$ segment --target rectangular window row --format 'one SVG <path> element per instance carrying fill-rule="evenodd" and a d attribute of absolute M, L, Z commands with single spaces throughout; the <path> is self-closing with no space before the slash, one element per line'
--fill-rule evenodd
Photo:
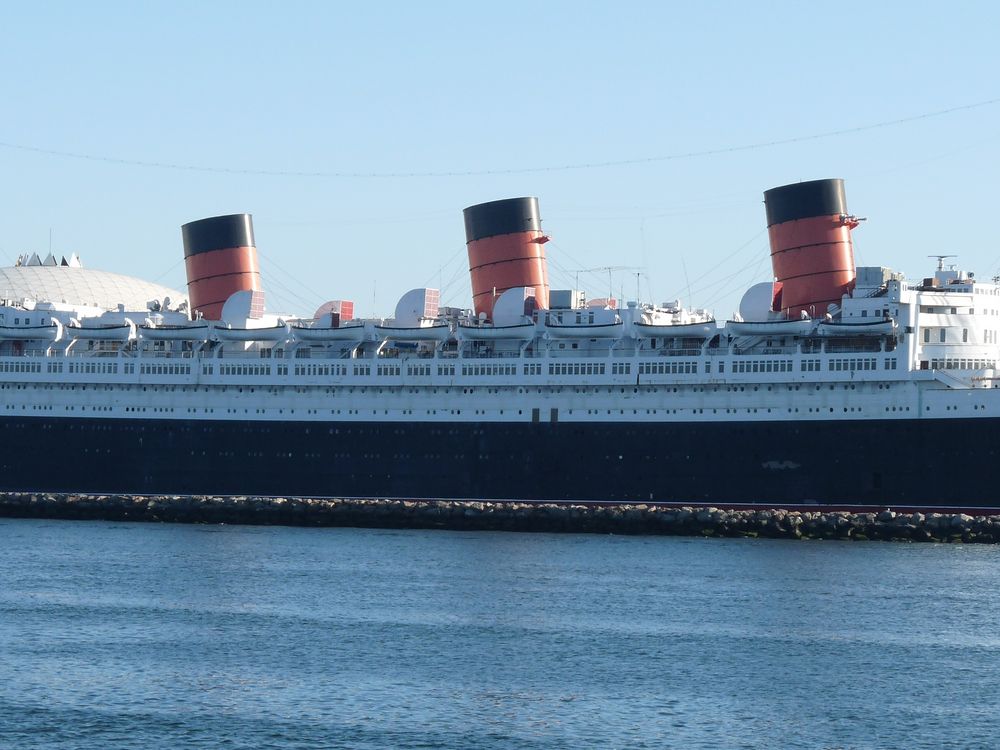
<path fill-rule="evenodd" d="M 347 374 L 347 369 L 345 365 L 315 364 L 310 364 L 306 365 L 296 365 L 293 372 L 298 376 L 343 376 Z"/>
<path fill-rule="evenodd" d="M 6 362 L 0 363 L 0 372 L 11 373 L 41 373 L 41 363 L 37 362 L 16 362 Z"/>
<path fill-rule="evenodd" d="M 832 359 L 828 361 L 828 370 L 833 371 L 877 370 L 877 359 L 873 357 L 871 358 L 854 358 Z"/>
<path fill-rule="evenodd" d="M 963 370 L 970 369 L 974 370 L 985 369 L 995 369 L 997 361 L 985 359 L 948 358 L 946 359 L 931 359 L 931 365 L 932 369 L 958 369 Z"/>
<path fill-rule="evenodd" d="M 605 363 L 549 363 L 549 375 L 605 375 Z"/>
<path fill-rule="evenodd" d="M 224 364 L 219 366 L 219 375 L 250 376 L 266 376 L 271 374 L 269 365 L 251 365 L 247 364 L 233 365 L 228 365 Z M 145 371 L 146 364 L 142 367 Z"/>
<path fill-rule="evenodd" d="M 791 372 L 793 368 L 793 364 L 791 360 L 742 361 L 738 360 L 733 362 L 733 373 L 759 373 L 782 372 Z"/>
<path fill-rule="evenodd" d="M 512 376 L 516 375 L 516 365 L 510 364 L 502 365 L 462 365 L 462 376 Z"/>
<path fill-rule="evenodd" d="M 68 372 L 73 373 L 100 374 L 117 374 L 118 367 L 117 363 L 111 362 L 98 362 L 88 361 L 86 362 L 72 362 L 68 363 Z"/>

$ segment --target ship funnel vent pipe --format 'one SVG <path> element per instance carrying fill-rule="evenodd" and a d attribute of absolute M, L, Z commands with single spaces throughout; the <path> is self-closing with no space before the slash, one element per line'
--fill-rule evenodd
<path fill-rule="evenodd" d="M 830 305 L 841 305 L 842 296 L 853 291 L 856 273 L 850 232 L 857 224 L 857 220 L 848 212 L 843 179 L 825 179 L 787 185 L 766 191 L 764 195 L 773 273 L 780 292 L 775 302 L 775 311 L 784 311 L 789 319 L 798 319 L 803 311 L 812 317 L 823 317 Z"/>
<path fill-rule="evenodd" d="M 260 273 L 251 215 L 245 213 L 206 218 L 182 225 L 182 231 L 189 300 L 193 318 L 202 317 L 208 320 L 220 320 L 224 303 L 232 294 L 242 291 L 261 292 Z"/>
<path fill-rule="evenodd" d="M 493 306 L 500 295 L 509 289 L 517 287 L 534 288 L 537 307 L 548 309 L 549 287 L 544 247 L 548 239 L 541 231 L 541 221 L 537 199 L 532 196 L 493 201 L 468 207 L 463 211 L 475 313 L 492 319 Z"/>

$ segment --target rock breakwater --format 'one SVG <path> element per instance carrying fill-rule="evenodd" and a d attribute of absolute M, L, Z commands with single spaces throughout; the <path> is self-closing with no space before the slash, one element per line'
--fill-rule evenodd
<path fill-rule="evenodd" d="M 876 540 L 930 542 L 1000 543 L 1000 516 L 930 513 L 898 513 L 888 510 L 867 513 L 701 508 L 641 504 L 595 505 L 430 500 L 334 499 L 234 496 L 89 495 L 44 493 L 0 493 L 0 517 L 163 522 L 433 529 L 669 535 L 798 539 Z"/>

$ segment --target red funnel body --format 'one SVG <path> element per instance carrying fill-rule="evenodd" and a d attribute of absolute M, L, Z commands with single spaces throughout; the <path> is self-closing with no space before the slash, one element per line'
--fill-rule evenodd
<path fill-rule="evenodd" d="M 780 288 L 776 298 L 789 318 L 798 318 L 803 310 L 811 317 L 822 317 L 830 304 L 840 305 L 842 297 L 853 289 L 856 276 L 850 231 L 857 223 L 847 212 L 843 180 L 829 179 L 794 184 L 765 191 L 765 199 L 773 273 Z"/>
<path fill-rule="evenodd" d="M 237 214 L 203 219 L 183 225 L 182 230 L 190 307 L 193 317 L 199 311 L 206 320 L 220 320 L 223 306 L 229 296 L 238 291 L 261 291 L 260 274 L 250 214 Z"/>
<path fill-rule="evenodd" d="M 466 208 L 464 213 L 469 261 L 475 312 L 491 319 L 495 300 L 507 289 L 518 287 L 534 288 L 537 308 L 547 309 L 549 302 L 549 288 L 543 244 L 549 239 L 541 232 L 537 198 L 516 198 L 490 202 Z"/>

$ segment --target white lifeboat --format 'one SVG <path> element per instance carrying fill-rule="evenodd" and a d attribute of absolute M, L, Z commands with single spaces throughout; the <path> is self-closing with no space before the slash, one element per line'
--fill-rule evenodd
<path fill-rule="evenodd" d="M 460 340 L 514 340 L 525 341 L 533 339 L 536 333 L 536 327 L 534 323 L 501 326 L 457 325 L 457 335 Z"/>
<path fill-rule="evenodd" d="M 817 333 L 822 336 L 842 337 L 861 336 L 880 336 L 893 334 L 897 327 L 894 320 L 878 320 L 869 322 L 859 323 L 829 322 L 820 322 L 817 327 Z"/>
<path fill-rule="evenodd" d="M 136 335 L 136 326 L 131 320 L 127 320 L 123 323 L 103 326 L 65 326 L 64 331 L 65 337 L 71 340 L 119 341 L 123 342 L 134 339 Z"/>
<path fill-rule="evenodd" d="M 290 330 L 296 339 L 304 341 L 317 342 L 349 341 L 360 342 L 367 338 L 364 324 L 357 324 L 340 327 L 311 327 L 295 325 L 290 326 Z"/>
<path fill-rule="evenodd" d="M 387 340 L 406 341 L 445 341 L 451 336 L 450 326 L 446 324 L 436 324 L 438 325 L 411 327 L 373 326 L 377 336 Z"/>
<path fill-rule="evenodd" d="M 0 340 L 43 341 L 59 341 L 62 337 L 63 326 L 57 321 L 53 319 L 53 324 L 44 326 L 0 326 Z"/>
<path fill-rule="evenodd" d="M 138 331 L 140 339 L 160 341 L 164 340 L 177 341 L 207 341 L 210 337 L 212 328 L 206 324 L 186 325 L 138 326 Z"/>
<path fill-rule="evenodd" d="M 798 336 L 808 335 L 816 324 L 816 320 L 808 319 L 793 320 L 745 321 L 726 321 L 726 331 L 736 335 L 785 336 L 789 335 Z"/>
<path fill-rule="evenodd" d="M 604 324 L 570 325 L 546 324 L 545 331 L 552 339 L 585 339 L 608 338 L 620 338 L 625 325 L 620 321 L 618 322 Z"/>
<path fill-rule="evenodd" d="M 238 341 L 242 342 L 263 341 L 275 342 L 284 340 L 289 337 L 289 328 L 286 324 L 277 326 L 257 328 L 230 328 L 218 326 L 213 328 L 213 336 L 221 341 Z"/>
<path fill-rule="evenodd" d="M 690 323 L 670 324 L 651 324 L 639 322 L 634 322 L 634 332 L 637 337 L 642 338 L 662 337 L 667 338 L 708 338 L 719 332 L 715 320 L 710 320 Z"/>

